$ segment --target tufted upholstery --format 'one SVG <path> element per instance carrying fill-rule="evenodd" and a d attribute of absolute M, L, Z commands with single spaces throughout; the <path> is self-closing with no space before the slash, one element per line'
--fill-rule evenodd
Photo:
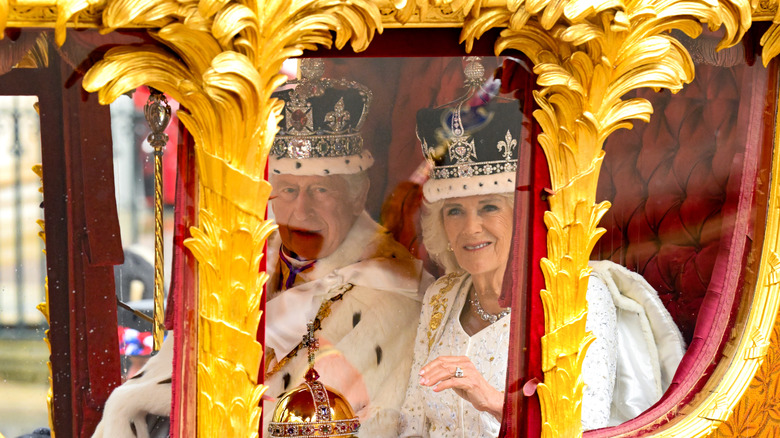
<path fill-rule="evenodd" d="M 772 146 L 776 95 L 776 66 L 765 69 L 760 66 L 717 67 L 697 64 L 696 80 L 677 96 L 648 92 L 641 94 L 653 103 L 655 113 L 649 124 L 635 123 L 635 130 L 616 133 L 605 147 L 607 154 L 600 179 L 599 198 L 613 201 L 613 208 L 600 224 L 608 230 L 595 249 L 592 256 L 611 259 L 639 272 L 655 287 L 689 343 L 687 351 L 668 389 L 661 400 L 638 417 L 621 425 L 585 433 L 584 437 L 641 436 L 657 428 L 679 413 L 707 381 L 720 358 L 726 339 L 737 334 L 731 329 L 744 284 L 743 278 L 753 239 L 753 224 L 761 224 L 763 213 L 756 208 L 757 198 L 764 197 L 769 150 Z"/>
<path fill-rule="evenodd" d="M 721 240 L 731 218 L 724 217 L 724 211 L 729 211 L 727 203 L 735 201 L 735 193 L 729 193 L 730 179 L 739 178 L 742 146 L 745 140 L 745 128 L 739 124 L 740 88 L 744 69 L 697 66 L 696 81 L 674 97 L 668 90 L 660 93 L 645 91 L 640 95 L 653 103 L 654 114 L 649 124 L 636 122 L 633 130 L 622 130 L 614 134 L 605 145 L 606 156 L 599 181 L 598 200 L 608 199 L 614 205 L 600 223 L 607 231 L 594 250 L 593 259 L 609 259 L 640 273 L 657 289 L 662 300 L 679 326 L 687 343 L 691 341 L 699 309 L 708 288 L 718 254 Z"/>

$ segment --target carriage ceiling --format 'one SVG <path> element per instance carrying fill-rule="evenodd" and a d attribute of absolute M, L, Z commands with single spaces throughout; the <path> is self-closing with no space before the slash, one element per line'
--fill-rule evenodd
<path fill-rule="evenodd" d="M 257 436 L 259 416 L 258 400 L 264 388 L 255 377 L 262 346 L 255 341 L 259 296 L 248 292 L 260 289 L 267 276 L 257 273 L 264 241 L 274 226 L 264 216 L 270 187 L 262 175 L 283 105 L 270 95 L 286 79 L 278 73 L 284 60 L 320 46 L 364 50 L 376 33 L 390 27 L 459 27 L 467 49 L 488 30 L 502 28 L 495 50 L 514 49 L 524 52 L 532 60 L 540 89 L 533 94 L 539 108 L 534 114 L 543 131 L 539 138 L 549 165 L 553 192 L 546 217 L 548 256 L 540 261 L 547 285 L 541 292 L 545 308 L 546 334 L 542 340 L 545 378 L 538 388 L 543 411 L 543 436 L 579 436 L 582 392 L 581 363 L 593 336 L 585 331 L 588 260 L 593 246 L 604 231 L 597 224 L 610 205 L 595 198 L 604 141 L 614 130 L 630 127 L 633 120 L 648 120 L 653 110 L 649 102 L 641 98 L 623 99 L 627 92 L 643 87 L 666 88 L 674 91 L 693 80 L 694 67 L 688 52 L 668 31 L 678 29 L 695 38 L 705 24 L 712 30 L 723 29 L 722 48 L 737 44 L 754 20 L 773 21 L 762 38 L 764 64 L 780 51 L 780 18 L 776 1 L 722 0 L 505 0 L 397 1 L 269 0 L 0 0 L 0 27 L 54 27 L 56 44 L 64 43 L 67 27 L 96 28 L 105 33 L 116 29 L 145 28 L 160 44 L 114 48 L 84 77 L 84 88 L 98 93 L 102 104 L 145 84 L 163 90 L 187 108 L 178 115 L 195 139 L 200 185 L 200 222 L 188 244 L 199 263 L 199 312 L 197 373 L 198 389 L 198 436 Z M 779 184 L 773 184 L 765 248 L 745 335 L 735 344 L 731 364 L 694 404 L 694 409 L 662 432 L 680 436 L 705 436 L 716 430 L 724 436 L 738 420 L 727 420 L 763 362 L 778 368 L 775 361 L 763 361 L 769 350 L 776 359 L 777 339 L 769 349 L 780 293 L 780 245 L 777 234 L 780 207 Z M 778 160 L 775 156 L 774 175 L 778 174 Z"/>

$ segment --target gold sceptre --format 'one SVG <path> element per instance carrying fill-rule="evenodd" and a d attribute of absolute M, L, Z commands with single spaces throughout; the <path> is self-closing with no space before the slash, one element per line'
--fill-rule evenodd
<path fill-rule="evenodd" d="M 160 351 L 164 336 L 163 322 L 164 318 L 164 272 L 163 235 L 162 176 L 162 157 L 164 148 L 168 141 L 168 136 L 164 132 L 170 122 L 171 108 L 163 93 L 149 86 L 150 95 L 144 108 L 145 117 L 152 131 L 147 138 L 150 144 L 154 149 L 154 180 L 155 184 L 154 199 L 155 232 L 154 289 L 153 342 L 153 351 Z"/>

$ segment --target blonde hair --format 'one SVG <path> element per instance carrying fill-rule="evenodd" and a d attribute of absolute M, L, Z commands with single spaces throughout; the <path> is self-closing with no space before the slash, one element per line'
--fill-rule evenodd
<path fill-rule="evenodd" d="M 447 273 L 462 270 L 454 254 L 449 248 L 449 244 L 444 227 L 442 212 L 444 204 L 449 198 L 445 198 L 431 203 L 426 200 L 423 201 L 423 207 L 421 217 L 421 226 L 423 234 L 423 243 L 430 258 L 435 262 L 444 268 Z M 513 207 L 514 204 L 514 192 L 506 192 L 497 194 L 506 198 Z"/>

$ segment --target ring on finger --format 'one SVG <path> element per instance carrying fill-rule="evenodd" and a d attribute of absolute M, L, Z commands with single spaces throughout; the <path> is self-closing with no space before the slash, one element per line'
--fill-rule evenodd
<path fill-rule="evenodd" d="M 454 374 L 455 379 L 456 378 L 460 378 L 464 377 L 464 375 L 463 371 L 460 367 L 456 367 Z"/>

